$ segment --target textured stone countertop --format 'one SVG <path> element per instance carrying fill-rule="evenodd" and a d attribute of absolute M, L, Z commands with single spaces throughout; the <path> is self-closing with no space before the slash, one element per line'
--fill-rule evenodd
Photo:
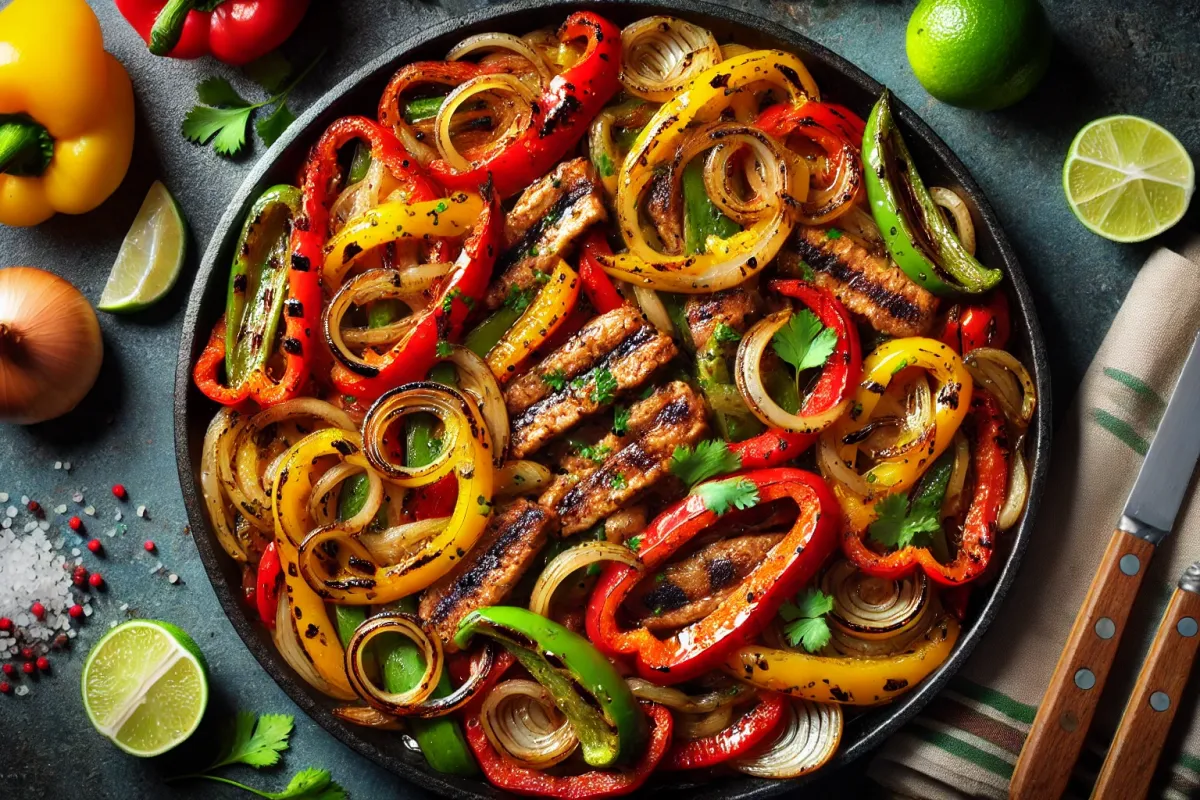
<path fill-rule="evenodd" d="M 51 509 L 82 488 L 100 517 L 110 518 L 116 505 L 107 487 L 119 481 L 129 488 L 128 533 L 106 540 L 102 561 L 84 551 L 85 562 L 103 571 L 110 586 L 68 653 L 55 656 L 53 673 L 35 683 L 28 697 L 1 697 L 0 796 L 16 798 L 183 798 L 247 796 L 206 781 L 167 786 L 163 778 L 195 767 L 200 737 L 177 756 L 141 761 L 127 757 L 95 735 L 82 713 L 77 683 L 87 649 L 114 621 L 133 615 L 172 620 L 192 633 L 208 657 L 214 690 L 207 728 L 233 708 L 298 714 L 284 775 L 233 769 L 233 777 L 280 789 L 289 774 L 306 765 L 328 767 L 355 798 L 418 797 L 422 792 L 353 753 L 301 714 L 252 658 L 217 605 L 187 528 L 172 446 L 172 388 L 183 306 L 198 259 L 225 206 L 262 147 L 233 162 L 185 142 L 178 132 L 198 80 L 213 73 L 228 74 L 247 93 L 257 90 L 218 63 L 153 60 L 109 0 L 90 0 L 103 25 L 107 47 L 127 65 L 135 83 L 138 119 L 134 167 L 119 191 L 100 210 L 80 218 L 61 216 L 32 230 L 0 228 L 0 266 L 31 264 L 61 273 L 96 301 L 125 233 L 152 179 L 161 178 L 179 200 L 191 226 L 194 245 L 181 283 L 159 307 L 132 317 L 101 316 L 107 354 L 99 385 L 82 407 L 63 421 L 29 428 L 0 427 L 0 491 L 33 497 Z M 753 10 L 810 36 L 887 84 L 937 131 L 965 163 L 990 198 L 1023 263 L 1049 342 L 1058 416 L 1065 411 L 1083 371 L 1150 247 L 1112 244 L 1087 233 L 1072 217 L 1062 197 L 1060 167 L 1072 137 L 1085 122 L 1107 114 L 1132 113 L 1164 123 L 1200 160 L 1200 4 L 1170 0 L 1044 0 L 1057 39 L 1050 74 L 1030 98 L 1006 112 L 978 113 L 951 108 L 931 99 L 911 75 L 904 52 L 904 30 L 913 0 L 827 0 L 751 3 Z M 417 29 L 469 8 L 471 0 L 438 5 L 404 0 L 317 0 L 297 37 L 284 48 L 300 64 L 326 44 L 330 51 L 293 97 L 301 109 L 361 64 Z M 129 511 L 141 503 L 150 511 L 145 521 Z M 71 473 L 53 469 L 55 461 L 71 461 Z M 158 543 L 152 556 L 141 548 L 145 538 Z M 1199 228 L 1195 206 L 1185 226 Z M 167 571 L 180 575 L 179 585 L 168 584 Z M 166 571 L 150 574 L 160 560 Z"/>

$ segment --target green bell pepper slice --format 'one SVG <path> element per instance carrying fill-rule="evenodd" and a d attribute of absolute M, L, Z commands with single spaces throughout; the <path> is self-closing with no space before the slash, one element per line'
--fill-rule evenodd
<path fill-rule="evenodd" d="M 867 120 L 863 138 L 864 177 L 869 204 L 890 256 L 910 278 L 934 294 L 945 295 L 956 293 L 978 294 L 993 288 L 1003 278 L 1000 270 L 986 268 L 965 249 L 923 182 L 892 115 L 890 93 L 885 90 Z"/>
<path fill-rule="evenodd" d="M 464 649 L 474 635 L 479 634 L 499 641 L 549 693 L 556 705 L 572 725 L 578 737 L 585 763 L 597 768 L 607 768 L 619 763 L 632 763 L 642 751 L 647 733 L 645 718 L 627 684 L 608 659 L 584 638 L 557 623 L 523 608 L 507 606 L 477 608 L 459 623 L 455 644 Z"/>
<path fill-rule="evenodd" d="M 266 190 L 251 207 L 238 240 L 228 286 L 226 310 L 226 370 L 229 387 L 238 387 L 256 370 L 264 367 L 271 355 L 285 300 L 290 262 L 290 236 L 292 219 L 300 213 L 301 193 L 295 186 L 277 185 Z"/>
<path fill-rule="evenodd" d="M 742 227 L 719 210 L 708 195 L 703 178 L 703 161 L 697 158 L 690 161 L 684 168 L 681 181 L 684 210 L 685 253 L 689 255 L 704 254 L 706 250 L 708 236 L 713 235 L 721 239 L 726 239 L 741 231 Z"/>

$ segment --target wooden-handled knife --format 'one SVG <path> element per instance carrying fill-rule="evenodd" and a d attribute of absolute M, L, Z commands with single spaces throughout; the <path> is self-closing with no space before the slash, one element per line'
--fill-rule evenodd
<path fill-rule="evenodd" d="M 1171 532 L 1200 452 L 1200 339 L 1194 341 L 1169 403 L 1084 602 L 1078 614 L 1014 770 L 1009 796 L 1023 800 L 1055 799 L 1061 797 L 1080 752 L 1117 651 L 1132 606 L 1156 546 Z"/>
<path fill-rule="evenodd" d="M 1145 797 L 1200 645 L 1200 562 L 1196 562 L 1184 573 L 1168 606 L 1123 715 L 1093 792 L 1093 800 L 1138 800 Z"/>

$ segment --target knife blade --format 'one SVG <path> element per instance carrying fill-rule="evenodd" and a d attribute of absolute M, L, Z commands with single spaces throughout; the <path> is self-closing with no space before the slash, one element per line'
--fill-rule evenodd
<path fill-rule="evenodd" d="M 1194 342 L 1126 503 L 1118 528 L 1157 545 L 1170 533 L 1187 490 L 1200 452 L 1200 335 Z"/>

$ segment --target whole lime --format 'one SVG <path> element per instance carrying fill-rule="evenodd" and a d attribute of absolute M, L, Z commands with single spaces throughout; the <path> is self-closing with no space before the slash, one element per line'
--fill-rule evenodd
<path fill-rule="evenodd" d="M 990 110 L 1009 106 L 1026 96 L 1042 78 L 1049 63 L 1052 35 L 1044 13 L 1037 0 L 921 0 L 908 22 L 906 41 L 908 59 L 919 81 L 937 99 L 953 105 L 982 110 Z"/>

